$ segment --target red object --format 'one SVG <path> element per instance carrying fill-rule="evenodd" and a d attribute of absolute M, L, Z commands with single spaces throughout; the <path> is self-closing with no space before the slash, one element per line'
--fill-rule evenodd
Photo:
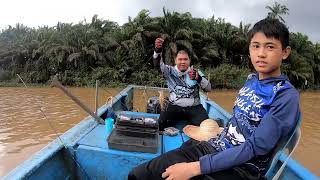
<path fill-rule="evenodd" d="M 196 70 L 192 68 L 191 69 L 189 72 L 189 78 L 192 80 L 197 80 L 198 75 L 197 70 Z"/>
<path fill-rule="evenodd" d="M 162 48 L 162 45 L 164 41 L 162 38 L 157 38 L 155 42 L 155 48 L 158 49 Z"/>

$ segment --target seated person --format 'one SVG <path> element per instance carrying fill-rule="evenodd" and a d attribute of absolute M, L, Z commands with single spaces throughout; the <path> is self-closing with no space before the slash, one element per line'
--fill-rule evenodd
<path fill-rule="evenodd" d="M 291 84 L 286 76 L 281 73 L 280 67 L 283 60 L 287 59 L 291 51 L 289 44 L 289 32 L 286 26 L 276 19 L 270 19 L 266 18 L 256 23 L 249 33 L 249 50 L 251 61 L 257 73 L 249 75 L 244 85 L 240 90 L 236 99 L 232 117 L 218 137 L 210 139 L 206 141 L 199 141 L 191 140 L 184 143 L 180 148 L 167 152 L 152 160 L 136 167 L 131 171 L 128 177 L 130 179 L 175 179 L 182 180 L 191 178 L 196 179 L 261 179 L 265 175 L 272 157 L 272 153 L 280 139 L 289 136 L 297 124 L 300 111 L 299 98 L 299 93 Z"/>
<path fill-rule="evenodd" d="M 159 121 L 159 128 L 161 132 L 163 129 L 170 126 L 174 126 L 178 121 L 183 120 L 188 120 L 191 124 L 199 126 L 202 121 L 208 118 L 207 113 L 203 107 L 200 103 L 200 99 L 199 90 L 201 87 L 205 92 L 211 91 L 211 85 L 210 83 L 199 70 L 194 69 L 190 67 L 191 61 L 189 57 L 187 52 L 182 50 L 178 52 L 175 61 L 176 66 L 171 66 L 164 64 L 162 56 L 162 45 L 164 40 L 158 37 L 155 42 L 155 47 L 156 49 L 153 56 L 154 59 L 160 61 L 160 68 L 163 74 L 166 79 L 170 94 L 168 103 L 165 108 L 161 111 Z"/>

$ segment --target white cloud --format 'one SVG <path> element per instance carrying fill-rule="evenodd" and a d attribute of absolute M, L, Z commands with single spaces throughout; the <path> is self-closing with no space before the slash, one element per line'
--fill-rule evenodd
<path fill-rule="evenodd" d="M 270 0 L 197 0 L 116 0 L 48 0 L 6 0 L 1 3 L 0 10 L 0 28 L 5 28 L 6 25 L 14 25 L 18 22 L 31 27 L 35 27 L 45 25 L 54 26 L 58 22 L 77 23 L 85 18 L 90 22 L 93 15 L 98 13 L 98 17 L 118 22 L 120 25 L 128 21 L 128 16 L 135 17 L 140 10 L 145 9 L 150 10 L 152 16 L 163 16 L 162 8 L 164 7 L 171 11 L 176 11 L 181 13 L 190 12 L 195 17 L 208 18 L 212 16 L 225 18 L 229 22 L 237 26 L 241 22 L 253 24 L 267 15 L 266 5 L 272 5 L 274 1 Z M 304 1 L 294 0 L 280 0 L 280 3 L 286 5 L 290 11 L 290 15 L 284 17 L 291 30 L 295 32 L 299 31 L 308 35 L 311 39 L 320 41 L 320 37 L 317 30 L 320 29 L 320 23 L 316 23 L 320 17 L 320 13 L 317 9 L 320 5 L 320 1 L 316 1 L 308 0 Z"/>

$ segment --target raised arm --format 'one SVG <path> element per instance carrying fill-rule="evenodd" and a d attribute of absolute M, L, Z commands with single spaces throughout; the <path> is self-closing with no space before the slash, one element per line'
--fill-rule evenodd
<path fill-rule="evenodd" d="M 162 53 L 162 51 L 163 47 L 162 47 L 164 40 L 161 38 L 157 38 L 155 41 L 155 50 L 153 56 L 153 58 L 154 64 L 158 64 L 158 61 L 160 65 L 160 69 L 162 73 L 166 76 L 170 73 L 171 69 L 171 66 L 165 64 L 163 60 Z"/>

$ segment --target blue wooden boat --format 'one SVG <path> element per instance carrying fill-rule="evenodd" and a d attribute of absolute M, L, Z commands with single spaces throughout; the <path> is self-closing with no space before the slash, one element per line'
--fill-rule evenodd
<path fill-rule="evenodd" d="M 141 163 L 149 160 L 163 153 L 178 147 L 189 138 L 182 133 L 173 137 L 165 135 L 159 135 L 159 147 L 156 153 L 149 153 L 133 152 L 110 149 L 107 142 L 107 136 L 105 126 L 98 123 L 90 116 L 85 119 L 49 144 L 13 170 L 8 175 L 2 178 L 10 180 L 17 179 L 44 179 L 48 180 L 55 179 L 100 179 L 119 180 L 126 179 L 127 175 L 131 168 Z M 103 117 L 109 116 L 114 112 L 121 112 L 126 111 L 127 114 L 154 118 L 158 118 L 160 114 L 153 114 L 149 113 L 128 111 L 133 109 L 133 102 L 134 90 L 141 89 L 145 89 L 145 87 L 130 85 L 119 93 L 114 99 L 112 103 L 106 104 L 98 109 L 98 116 Z M 300 179 L 320 179 L 292 158 L 288 158 L 288 161 L 279 178 L 291 180 Z M 211 119 L 221 119 L 223 124 L 232 116 L 218 105 L 201 93 L 201 103 L 207 111 Z M 281 149 L 270 170 L 268 171 L 267 178 L 271 180 L 288 156 Z M 150 90 L 159 90 L 160 88 L 149 87 Z M 299 128 L 296 134 L 299 135 Z"/>

